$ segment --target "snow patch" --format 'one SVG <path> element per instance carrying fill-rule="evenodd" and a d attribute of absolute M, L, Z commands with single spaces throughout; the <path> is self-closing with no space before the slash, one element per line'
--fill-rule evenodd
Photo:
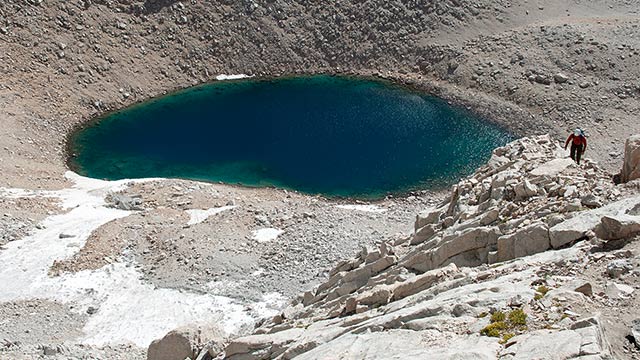
<path fill-rule="evenodd" d="M 186 212 L 190 215 L 190 219 L 187 223 L 187 225 L 194 225 L 205 221 L 211 216 L 222 212 L 228 210 L 235 208 L 237 206 L 224 206 L 222 207 L 212 208 L 205 210 L 198 209 L 194 209 L 186 210 Z"/>
<path fill-rule="evenodd" d="M 36 191 L 24 189 L 10 188 L 0 188 L 0 196 L 7 198 L 13 199 L 20 198 L 32 198 L 37 196 L 46 197 L 55 197 L 52 191 L 48 191 L 44 190 Z"/>
<path fill-rule="evenodd" d="M 141 347 L 146 347 L 153 340 L 161 337 L 169 331 L 177 327 L 195 322 L 216 323 L 227 333 L 236 333 L 244 326 L 251 324 L 254 320 L 250 314 L 246 312 L 243 304 L 237 303 L 231 298 L 206 294 L 200 294 L 172 289 L 158 288 L 141 280 L 142 274 L 129 264 L 117 263 L 95 271 L 84 271 L 67 276 L 63 279 L 62 288 L 56 295 L 59 301 L 75 300 L 84 309 L 92 305 L 99 311 L 91 316 L 83 329 L 85 336 L 81 341 L 88 344 L 101 345 L 112 343 L 121 343 L 132 342 Z M 259 315 L 276 313 L 263 305 L 264 312 Z"/>
<path fill-rule="evenodd" d="M 254 230 L 252 233 L 252 238 L 260 243 L 268 242 L 276 240 L 278 236 L 282 234 L 284 231 L 279 229 L 273 228 L 261 228 L 263 229 Z"/>
<path fill-rule="evenodd" d="M 267 293 L 262 296 L 262 301 L 255 304 L 255 310 L 261 313 L 270 311 L 272 309 L 279 309 L 283 308 L 288 304 L 288 300 L 283 296 L 280 293 L 274 292 L 270 293 Z"/>
<path fill-rule="evenodd" d="M 233 74 L 229 75 L 225 74 L 221 74 L 216 76 L 216 80 L 220 81 L 227 80 L 236 80 L 240 79 L 249 78 L 253 77 L 255 75 L 237 74 Z"/>
<path fill-rule="evenodd" d="M 261 275 L 265 273 L 265 270 L 263 268 L 259 268 L 259 269 L 255 271 L 251 274 L 252 276 L 256 276 L 256 277 Z"/>
<path fill-rule="evenodd" d="M 365 205 L 353 204 L 350 204 L 346 205 L 336 205 L 337 208 L 367 212 L 378 213 L 383 213 L 387 211 L 388 211 L 388 209 L 379 207 L 380 206 L 374 205 Z"/>
<path fill-rule="evenodd" d="M 41 298 L 75 304 L 76 311 L 85 312 L 90 305 L 99 310 L 85 323 L 83 342 L 97 345 L 132 342 L 141 347 L 146 347 L 153 340 L 162 336 L 174 328 L 184 325 L 203 322 L 220 323 L 226 332 L 233 333 L 252 323 L 259 317 L 276 315 L 277 310 L 272 307 L 276 302 L 270 297 L 259 303 L 244 304 L 227 297 L 171 289 L 157 288 L 141 280 L 142 275 L 132 263 L 114 263 L 97 270 L 88 270 L 51 278 L 47 273 L 54 261 L 71 257 L 83 246 L 92 232 L 107 222 L 127 216 L 133 212 L 107 207 L 104 200 L 106 194 L 124 189 L 128 184 L 156 179 L 105 181 L 85 178 L 68 171 L 65 176 L 75 182 L 74 186 L 59 191 L 33 192 L 26 190 L 0 189 L 0 195 L 19 196 L 46 196 L 59 198 L 68 212 L 48 217 L 41 223 L 45 226 L 22 239 L 8 243 L 0 254 L 0 302 Z M 73 234 L 72 238 L 60 237 L 60 233 Z M 248 305 L 255 310 L 248 312 L 244 306 Z"/>

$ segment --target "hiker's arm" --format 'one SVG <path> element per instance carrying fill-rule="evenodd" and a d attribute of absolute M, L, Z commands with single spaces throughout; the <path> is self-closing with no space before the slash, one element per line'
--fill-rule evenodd
<path fill-rule="evenodd" d="M 586 150 L 587 146 L 587 140 L 585 136 L 584 139 L 584 146 L 582 151 L 583 155 Z"/>
<path fill-rule="evenodd" d="M 565 143 L 564 147 L 565 151 L 567 147 L 573 136 L 573 134 L 570 134 Z"/>

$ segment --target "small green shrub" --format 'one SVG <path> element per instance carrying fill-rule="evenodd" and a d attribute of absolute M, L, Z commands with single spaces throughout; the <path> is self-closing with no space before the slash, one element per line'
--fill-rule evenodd
<path fill-rule="evenodd" d="M 497 322 L 493 322 L 481 330 L 481 334 L 486 336 L 493 337 L 500 337 L 501 335 L 501 330 L 505 330 L 507 328 L 507 324 L 503 321 L 499 321 Z"/>
<path fill-rule="evenodd" d="M 546 294 L 550 289 L 544 285 L 540 285 L 536 290 L 538 292 L 534 295 L 534 299 L 536 300 L 539 300 L 545 296 Z"/>
<path fill-rule="evenodd" d="M 503 344 L 507 343 L 510 339 L 514 337 L 516 335 L 513 333 L 505 333 L 504 335 L 503 333 L 502 340 L 501 339 L 500 343 Z"/>
<path fill-rule="evenodd" d="M 512 311 L 508 314 L 508 318 L 510 323 L 515 326 L 522 326 L 526 325 L 527 314 L 521 309 L 516 309 Z"/>
<path fill-rule="evenodd" d="M 503 344 L 516 335 L 516 332 L 521 332 L 527 330 L 526 322 L 528 317 L 520 307 L 511 311 L 507 314 L 501 311 L 497 311 L 492 314 L 490 320 L 490 324 L 485 327 L 480 331 L 481 335 L 501 338 L 500 343 Z"/>
<path fill-rule="evenodd" d="M 491 316 L 491 320 L 490 318 L 491 323 L 500 322 L 504 321 L 505 319 L 505 314 L 501 311 L 495 311 Z"/>

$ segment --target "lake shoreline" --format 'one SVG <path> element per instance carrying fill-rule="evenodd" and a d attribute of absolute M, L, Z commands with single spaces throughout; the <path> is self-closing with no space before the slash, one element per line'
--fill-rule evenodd
<path fill-rule="evenodd" d="M 198 181 L 202 181 L 215 183 L 220 182 L 236 185 L 250 187 L 275 187 L 290 190 L 296 189 L 296 186 L 286 185 L 287 180 L 275 178 L 271 179 L 267 177 L 265 184 L 253 183 L 254 178 L 242 180 L 245 175 L 239 174 L 240 178 L 232 174 L 227 174 L 231 169 L 217 175 L 214 166 L 211 175 L 214 178 L 207 178 L 210 176 L 199 170 L 197 176 L 187 174 L 183 176 L 178 174 L 174 175 L 175 171 L 189 172 L 188 168 L 182 169 L 184 167 L 178 163 L 172 162 L 168 162 L 156 170 L 160 171 L 150 170 L 140 173 L 141 166 L 134 167 L 136 169 L 128 170 L 129 164 L 120 170 L 96 169 L 94 164 L 92 169 L 82 169 L 81 163 L 88 160 L 82 160 L 78 156 L 86 157 L 91 155 L 82 155 L 84 146 L 90 146 L 84 152 L 100 154 L 106 154 L 112 152 L 116 158 L 118 155 L 118 148 L 109 147 L 109 152 L 91 149 L 91 147 L 104 146 L 97 144 L 107 141 L 111 138 L 120 139 L 127 134 L 108 134 L 109 130 L 113 125 L 115 120 L 123 126 L 140 127 L 137 122 L 150 122 L 153 118 L 153 124 L 144 125 L 152 131 L 159 126 L 166 127 L 174 127 L 176 126 L 189 128 L 191 127 L 182 121 L 177 125 L 170 125 L 177 122 L 171 120 L 171 118 L 181 118 L 187 115 L 180 115 L 180 111 L 187 111 L 187 109 L 181 110 L 178 104 L 182 101 L 187 101 L 190 105 L 199 109 L 198 112 L 200 117 L 208 118 L 212 116 L 217 119 L 219 115 L 223 118 L 228 117 L 235 117 L 238 113 L 234 110 L 224 110 L 230 106 L 235 109 L 235 106 L 224 104 L 231 100 L 225 97 L 225 102 L 219 105 L 215 105 L 219 91 L 233 91 L 243 91 L 242 98 L 237 98 L 235 101 L 243 102 L 243 98 L 252 99 L 252 92 L 261 91 L 263 95 L 259 96 L 275 96 L 272 91 L 277 91 L 278 94 L 282 93 L 282 100 L 276 98 L 262 99 L 258 98 L 249 101 L 258 101 L 258 104 L 284 101 L 287 95 L 281 92 L 287 92 L 287 88 L 292 86 L 297 89 L 295 93 L 306 92 L 306 95 L 300 95 L 302 100 L 309 105 L 320 101 L 326 109 L 319 110 L 312 115 L 310 119 L 305 121 L 306 125 L 300 129 L 306 133 L 310 132 L 316 134 L 316 136 L 322 136 L 323 131 L 334 131 L 324 125 L 319 127 L 313 124 L 326 123 L 321 119 L 328 118 L 334 119 L 336 116 L 342 119 L 335 126 L 339 126 L 341 130 L 337 134 L 332 132 L 331 141 L 336 142 L 342 146 L 348 148 L 347 144 L 354 142 L 360 144 L 352 150 L 341 150 L 341 155 L 334 161 L 338 161 L 344 156 L 350 156 L 351 151 L 357 157 L 350 161 L 357 161 L 361 168 L 369 162 L 382 162 L 386 160 L 378 158 L 375 154 L 372 158 L 356 160 L 363 152 L 369 154 L 369 152 L 361 148 L 369 142 L 374 143 L 376 148 L 380 146 L 386 147 L 383 140 L 389 137 L 394 130 L 395 125 L 385 125 L 379 121 L 390 118 L 394 119 L 393 123 L 407 121 L 406 125 L 416 127 L 412 133 L 415 138 L 417 135 L 416 131 L 426 131 L 425 133 L 413 141 L 404 140 L 402 135 L 392 136 L 393 142 L 393 148 L 403 152 L 416 153 L 417 157 L 413 160 L 407 159 L 406 169 L 398 169 L 394 172 L 403 173 L 416 170 L 411 167 L 417 167 L 416 161 L 425 161 L 434 162 L 425 154 L 421 154 L 417 153 L 418 149 L 398 149 L 399 146 L 412 146 L 421 148 L 420 141 L 426 142 L 430 149 L 435 146 L 431 151 L 435 151 L 441 154 L 456 151 L 464 151 L 463 148 L 472 147 L 476 146 L 470 145 L 468 140 L 458 140 L 461 138 L 471 137 L 467 133 L 471 131 L 475 134 L 481 134 L 488 139 L 497 136 L 497 131 L 503 131 L 500 126 L 495 126 L 490 122 L 484 126 L 485 119 L 480 118 L 476 118 L 467 110 L 461 107 L 451 106 L 444 101 L 429 94 L 419 90 L 415 87 L 410 87 L 404 84 L 397 83 L 372 77 L 364 77 L 318 74 L 309 76 L 291 76 L 280 78 L 264 78 L 246 77 L 246 75 L 238 76 L 239 80 L 231 80 L 223 82 L 213 82 L 177 91 L 161 97 L 153 98 L 146 102 L 137 103 L 126 108 L 106 113 L 78 126 L 67 136 L 66 147 L 66 161 L 68 168 L 85 176 L 90 172 L 96 174 L 94 177 L 103 178 L 106 180 L 114 180 L 126 178 L 167 177 L 164 173 L 168 171 L 173 174 L 169 178 L 180 179 L 193 179 Z M 382 199 L 389 196 L 400 197 L 410 196 L 422 190 L 439 191 L 446 189 L 458 179 L 459 175 L 454 176 L 448 173 L 452 171 L 448 168 L 446 174 L 431 173 L 425 178 L 417 178 L 412 181 L 413 184 L 407 184 L 392 190 L 388 190 L 381 188 L 373 192 L 360 192 L 355 188 L 349 188 L 356 185 L 349 185 L 345 187 L 337 188 L 335 193 L 331 192 L 329 188 L 325 191 L 319 190 L 312 190 L 313 187 L 324 187 L 320 184 L 314 185 L 311 183 L 305 185 L 304 181 L 299 184 L 310 188 L 308 190 L 298 189 L 303 193 L 310 195 L 322 195 L 328 198 L 339 199 L 352 199 L 373 201 Z M 436 135 L 435 139 L 429 139 L 431 133 L 440 127 L 435 125 L 443 121 L 452 121 L 452 126 L 462 127 L 455 131 L 456 135 L 447 135 L 448 136 L 454 136 L 453 143 L 447 143 L 441 150 L 438 142 L 441 137 Z M 364 108 L 364 102 L 371 101 L 370 96 L 374 94 L 368 94 L 370 87 L 374 92 L 375 96 L 379 96 L 381 100 L 373 102 L 380 104 L 380 108 L 374 112 L 373 117 L 360 114 L 360 111 L 371 111 Z M 260 116 L 267 116 L 270 121 L 285 122 L 279 125 L 275 124 L 269 126 L 276 126 L 277 129 L 284 127 L 288 129 L 297 129 L 301 126 L 290 126 L 286 124 L 293 120 L 280 119 L 283 115 L 281 111 L 269 115 L 262 112 L 264 110 L 250 110 L 261 112 Z M 346 113 L 343 115 L 339 114 L 342 101 L 338 99 L 329 99 L 334 92 L 326 87 L 339 87 L 334 91 L 342 94 L 339 98 L 347 97 L 350 99 L 345 109 Z M 232 130 L 233 126 L 227 125 L 212 125 L 205 125 L 211 128 L 212 133 L 220 131 L 231 136 L 242 129 Z M 512 138 L 511 134 L 506 133 L 499 135 L 500 140 L 499 144 L 497 139 L 491 140 L 493 145 L 489 146 L 489 151 L 498 146 L 504 144 Z M 277 141 L 278 146 L 283 146 L 297 148 L 298 141 L 294 139 L 289 139 L 290 135 Z M 426 114 L 433 114 L 434 112 L 441 115 L 423 115 L 425 124 L 429 124 L 433 123 L 433 126 L 421 125 L 415 123 L 414 114 L 416 111 Z M 147 134 L 148 140 L 144 137 L 136 136 L 136 142 L 140 141 L 146 144 L 144 148 L 153 147 L 155 136 Z M 367 126 L 368 135 L 360 139 L 362 129 L 358 130 L 353 126 L 361 126 L 353 124 L 361 123 L 362 121 L 373 122 Z M 459 155 L 455 158 L 452 158 L 455 166 L 462 167 L 460 170 L 470 175 L 469 165 L 458 164 L 459 158 L 466 159 L 468 157 Z M 214 165 L 200 155 L 198 155 L 195 160 L 190 158 L 188 162 L 197 161 L 203 162 L 202 168 Z M 382 139 L 371 138 L 381 130 L 375 130 L 381 126 L 392 126 L 392 128 L 385 130 Z M 212 146 L 226 148 L 233 145 L 218 145 L 218 142 L 208 138 L 206 142 L 213 141 L 208 145 L 202 144 L 202 146 Z M 352 119 L 350 113 L 354 109 L 358 109 L 359 116 L 364 116 L 367 120 L 361 120 L 357 118 Z M 413 103 L 407 96 L 417 95 L 425 101 L 418 103 Z M 136 159 L 136 155 L 130 151 L 127 152 L 127 164 Z M 139 117 L 141 120 L 124 120 L 120 117 L 126 114 L 131 114 L 128 116 Z M 295 105 L 286 113 L 291 115 L 285 115 L 295 117 L 296 109 Z M 97 135 L 101 142 L 95 142 L 98 140 L 82 139 L 88 136 L 94 137 Z M 240 116 L 246 116 L 250 119 L 259 117 L 248 113 Z M 459 150 L 456 141 L 463 141 L 464 145 Z M 319 173 L 309 179 L 318 182 Z M 389 165 L 381 164 L 376 167 L 376 169 L 385 168 Z M 484 162 L 475 160 L 473 168 Z M 219 150 L 211 149 L 205 152 L 219 153 Z M 100 155 L 100 161 L 106 161 L 105 155 Z M 391 174 L 378 174 L 384 179 Z M 268 91 L 266 86 L 271 86 L 271 84 L 276 87 Z M 444 161 L 442 158 L 437 158 L 435 164 Z M 156 142 L 164 142 L 169 140 L 157 139 Z M 249 146 L 261 146 L 258 144 L 248 143 Z M 260 86 L 261 90 L 253 90 L 255 86 Z M 182 130 L 175 129 L 172 133 L 182 132 Z M 367 186 L 367 188 L 376 189 L 378 186 Z M 118 140 L 115 146 L 120 146 L 121 140 Z M 225 180 L 225 178 L 237 178 L 237 180 Z M 166 115 L 168 111 L 175 114 L 170 116 Z M 91 128 L 98 126 L 99 123 L 101 130 Z M 347 136 L 347 138 L 340 140 L 339 136 Z M 260 166 L 266 166 L 268 169 L 270 164 L 266 163 Z M 157 113 L 156 108 L 164 110 Z M 303 169 L 298 169 L 297 172 L 306 171 Z M 254 127 L 252 125 L 248 125 L 250 130 Z M 136 131 L 132 129 L 128 133 L 133 133 Z M 386 115 L 381 115 L 385 112 L 391 112 Z M 345 191 L 354 193 L 351 194 L 345 194 Z M 259 156 L 264 157 L 266 153 L 263 153 Z M 330 151 L 326 156 L 332 156 Z M 280 162 L 285 160 L 273 159 Z M 474 151 L 473 158 L 478 151 Z M 334 163 L 333 159 L 327 161 Z M 170 156 L 175 158 L 175 153 Z M 426 167 L 437 166 L 434 164 Z M 418 109 L 418 107 L 424 107 L 424 109 Z M 442 116 L 442 120 L 439 119 L 438 116 Z M 110 166 L 106 162 L 104 166 Z M 462 168 L 468 168 L 465 172 Z M 392 179 L 386 179 L 385 183 Z M 179 144 L 177 149 L 182 148 Z M 362 102 L 362 105 L 355 105 Z M 247 136 L 243 129 L 244 136 Z M 285 145 L 290 142 L 292 145 Z M 306 151 L 313 151 L 311 148 Z M 325 174 L 326 170 L 320 173 Z M 356 180 L 349 180 L 350 183 Z M 401 91 L 401 93 L 396 93 L 396 91 Z M 193 116 L 190 111 L 189 116 Z M 296 125 L 301 124 L 296 121 Z M 276 129 L 275 133 L 280 133 Z M 452 130 L 447 130 L 447 134 Z M 349 130 L 349 134 L 344 132 Z M 488 158 L 488 154 L 483 158 Z M 283 180 L 283 184 L 278 184 Z M 269 150 L 268 152 L 278 150 Z M 96 175 L 101 173 L 105 175 Z M 209 114 L 212 110 L 214 113 Z M 242 161 L 250 160 L 249 158 Z M 96 160 L 91 162 L 92 165 Z M 228 127 L 232 128 L 224 130 Z M 366 181 L 374 181 L 370 179 Z"/>

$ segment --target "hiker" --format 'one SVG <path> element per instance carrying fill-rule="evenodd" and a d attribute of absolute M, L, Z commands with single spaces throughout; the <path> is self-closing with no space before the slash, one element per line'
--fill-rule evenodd
<path fill-rule="evenodd" d="M 583 131 L 579 128 L 576 128 L 572 134 L 570 134 L 565 143 L 564 149 L 566 150 L 568 144 L 571 142 L 570 155 L 571 159 L 573 159 L 579 166 L 581 157 L 586 150 L 587 145 L 587 141 Z"/>

